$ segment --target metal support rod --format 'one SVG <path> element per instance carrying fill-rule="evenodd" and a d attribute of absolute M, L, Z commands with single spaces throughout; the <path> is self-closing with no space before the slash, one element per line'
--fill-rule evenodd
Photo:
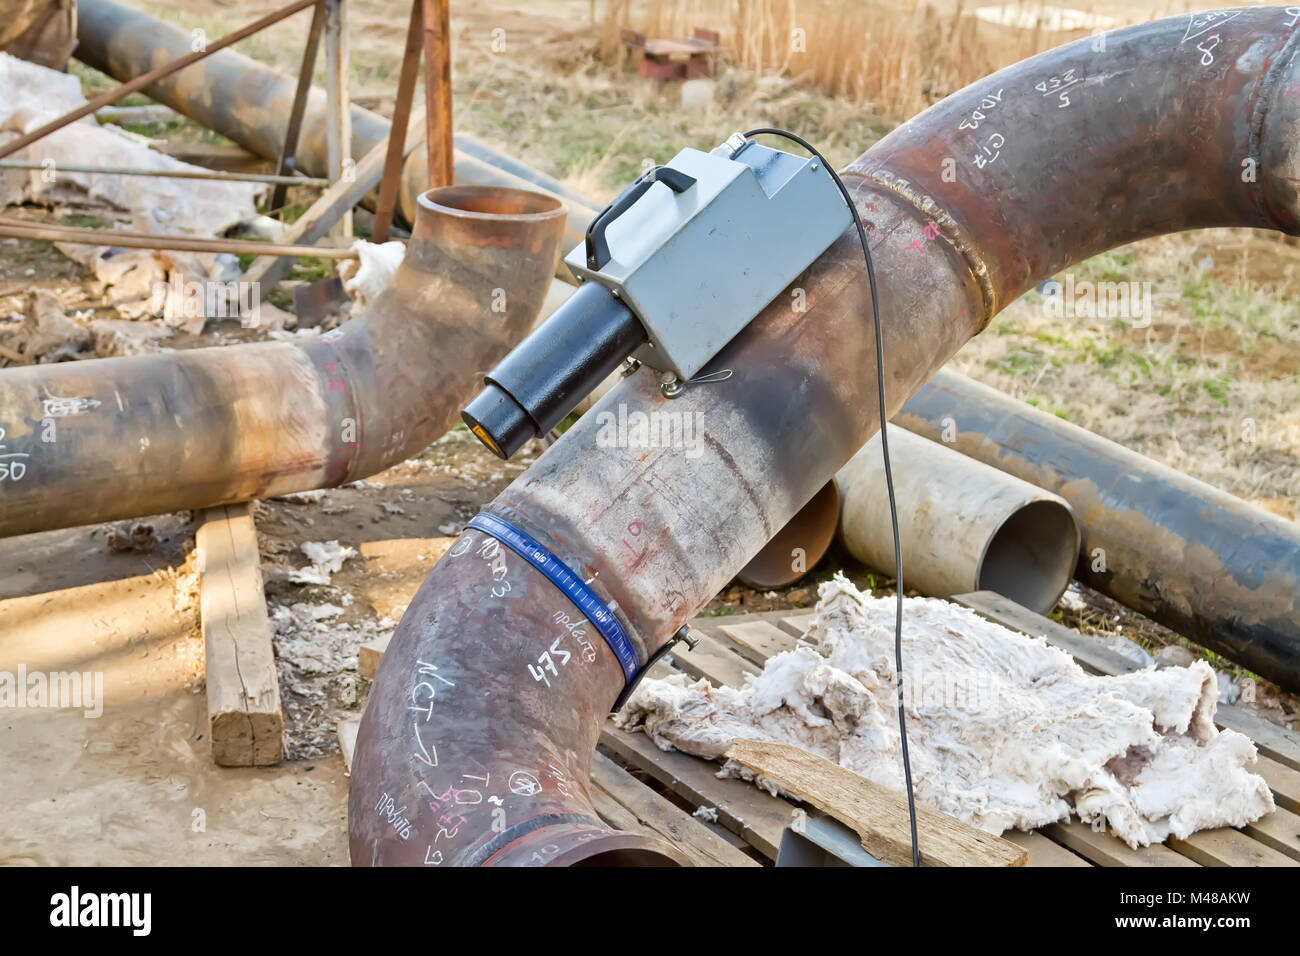
<path fill-rule="evenodd" d="M 405 151 L 406 133 L 419 70 L 423 31 L 422 0 L 413 0 L 400 73 L 392 122 L 376 207 L 371 240 L 377 244 L 387 241 L 395 208 Z"/>
<path fill-rule="evenodd" d="M 295 2 L 219 39 L 212 43 L 153 69 L 146 73 L 109 90 L 44 125 L 9 142 L 0 147 L 0 158 L 6 157 L 104 106 L 145 87 L 266 28 L 312 5 L 317 0 L 297 0 Z"/>
<path fill-rule="evenodd" d="M 55 167 L 56 171 L 91 174 L 135 176 L 158 178 L 225 181 L 314 186 L 328 186 L 329 180 L 322 178 L 302 176 L 228 172 L 213 170 L 165 170 L 131 167 L 103 167 L 62 163 Z M 45 163 L 24 160 L 0 159 L 0 169 L 44 170 L 50 167 Z"/>
<path fill-rule="evenodd" d="M 316 0 L 312 21 L 304 49 L 299 71 L 298 82 L 277 164 L 277 176 L 288 176 L 296 169 L 296 152 L 309 93 L 312 87 L 312 79 L 321 35 L 325 20 L 325 0 Z M 270 198 L 268 209 L 273 211 L 283 207 L 288 189 L 285 184 L 277 184 Z"/>
<path fill-rule="evenodd" d="M 324 31 L 324 38 L 326 50 L 327 140 L 328 174 L 332 181 L 337 182 L 353 175 L 352 156 L 351 112 L 348 97 L 348 72 L 349 60 L 347 27 L 344 0 L 324 0 L 326 13 Z M 329 233 L 332 237 L 347 239 L 353 235 L 351 207 L 347 207 Z"/>
<path fill-rule="evenodd" d="M 454 151 L 453 140 L 449 0 L 423 0 L 425 78 L 427 131 L 426 138 L 428 185 L 432 188 L 452 183 L 454 173 Z"/>
<path fill-rule="evenodd" d="M 349 249 L 298 245 L 282 245 L 252 240 L 221 239 L 162 235 L 100 229 L 86 229 L 0 219 L 0 236 L 99 246 L 221 253 L 350 259 L 357 258 L 357 253 Z"/>

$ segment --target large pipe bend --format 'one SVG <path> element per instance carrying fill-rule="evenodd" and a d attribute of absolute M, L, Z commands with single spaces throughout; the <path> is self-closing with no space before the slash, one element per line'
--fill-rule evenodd
<path fill-rule="evenodd" d="M 218 504 L 336 485 L 375 473 L 426 447 L 453 425 L 478 376 L 527 333 L 550 286 L 563 232 L 564 210 L 559 200 L 541 194 L 493 187 L 447 187 L 421 196 L 413 237 L 392 283 L 360 317 L 305 343 L 269 342 L 7 369 L 0 374 L 0 425 L 7 462 L 22 462 L 20 479 L 0 481 L 0 536 Z"/>
<path fill-rule="evenodd" d="M 889 415 L 1005 304 L 1043 277 L 1117 244 L 1165 231 L 1229 225 L 1296 229 L 1295 103 L 1282 94 L 1295 72 L 1294 16 L 1275 8 L 1178 17 L 1107 34 L 1103 52 L 1086 39 L 1013 66 L 943 101 L 900 128 L 850 166 L 845 177 L 866 225 L 879 277 Z M 626 379 L 486 508 L 537 538 L 594 587 L 637 639 L 642 660 L 662 645 L 878 430 L 874 350 L 857 239 L 848 233 L 795 283 L 803 295 L 778 298 L 718 356 L 711 369 L 733 369 L 729 381 L 691 387 L 670 403 L 645 371 Z M 624 680 L 612 653 L 586 628 L 593 654 L 566 627 L 579 614 L 549 581 L 510 552 L 498 563 L 489 539 L 471 529 L 429 575 L 397 629 L 376 679 L 357 743 L 349 810 L 352 859 L 358 864 L 486 864 L 613 860 L 631 838 L 598 825 L 585 790 L 592 746 Z M 701 453 L 619 446 L 600 439 L 599 413 L 621 404 L 643 412 L 690 416 L 702 429 Z M 1071 69 L 1079 78 L 1065 107 L 1056 92 Z M 1257 160 L 1257 182 L 1242 181 L 1245 159 Z"/>

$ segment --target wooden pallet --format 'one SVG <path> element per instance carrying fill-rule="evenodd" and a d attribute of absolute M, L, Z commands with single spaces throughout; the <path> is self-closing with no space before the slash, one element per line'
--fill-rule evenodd
<path fill-rule="evenodd" d="M 798 805 L 738 780 L 716 778 L 719 764 L 674 751 L 661 752 L 645 734 L 620 731 L 608 722 L 602 732 L 592 774 L 593 792 L 599 814 L 613 827 L 655 834 L 670 840 L 699 865 L 762 865 L 774 861 L 784 827 L 795 819 Z M 1240 708 L 1220 706 L 1217 722 L 1252 737 L 1261 751 L 1257 770 L 1269 782 L 1279 809 L 1247 828 L 1206 831 L 1135 851 L 1108 832 L 1096 832 L 1078 821 L 1048 826 L 1032 833 L 1009 832 L 1004 836 L 1029 852 L 1029 866 L 1203 866 L 1300 865 L 1300 735 L 1275 726 Z M 691 625 L 701 640 L 695 650 L 680 650 L 650 673 L 658 677 L 677 671 L 739 687 L 746 673 L 758 673 L 767 657 L 793 647 L 811 622 L 812 614 L 784 611 L 765 614 L 698 618 Z M 1133 669 L 1131 662 L 1083 636 L 990 592 L 976 592 L 956 599 L 982 615 L 1015 630 L 1043 638 L 1070 654 L 1089 671 L 1111 675 Z M 700 806 L 716 810 L 716 824 L 691 815 Z"/>

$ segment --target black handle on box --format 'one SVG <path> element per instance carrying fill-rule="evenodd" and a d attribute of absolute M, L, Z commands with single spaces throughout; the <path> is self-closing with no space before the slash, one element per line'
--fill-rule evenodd
<path fill-rule="evenodd" d="M 605 234 L 609 225 L 634 205 L 655 182 L 662 182 L 676 193 L 681 193 L 693 186 L 696 182 L 695 178 L 666 166 L 656 166 L 648 171 L 628 187 L 591 222 L 586 233 L 586 257 L 588 267 L 595 270 L 602 269 L 611 257 Z"/>

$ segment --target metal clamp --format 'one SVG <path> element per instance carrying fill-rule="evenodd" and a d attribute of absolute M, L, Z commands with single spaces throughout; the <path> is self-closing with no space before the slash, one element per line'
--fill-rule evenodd
<path fill-rule="evenodd" d="M 707 384 L 725 381 L 732 377 L 733 373 L 732 369 L 723 369 L 718 371 L 697 376 L 687 381 L 681 381 L 674 372 L 663 372 L 660 377 L 659 389 L 664 398 L 673 399 L 680 396 L 688 385 Z"/>
<path fill-rule="evenodd" d="M 628 681 L 611 709 L 611 713 L 617 713 L 630 697 L 648 671 L 652 668 L 679 643 L 685 643 L 690 649 L 694 649 L 699 644 L 698 639 L 691 635 L 689 625 L 682 625 L 667 642 L 651 655 L 644 666 Z"/>

